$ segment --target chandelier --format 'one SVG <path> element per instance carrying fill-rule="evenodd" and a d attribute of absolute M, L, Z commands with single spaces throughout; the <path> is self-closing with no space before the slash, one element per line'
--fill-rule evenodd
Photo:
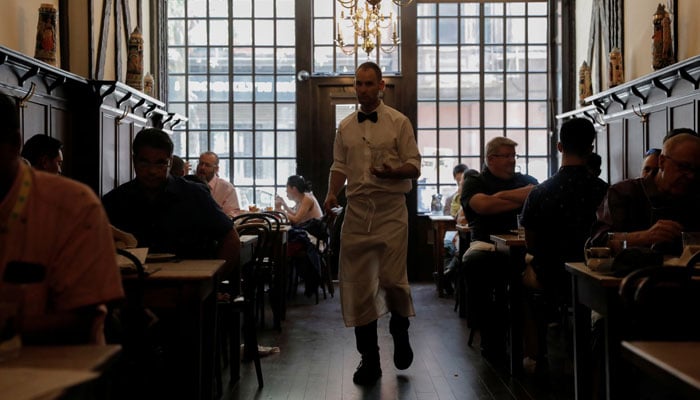
<path fill-rule="evenodd" d="M 381 12 L 381 0 L 337 0 L 338 4 L 348 10 L 347 15 L 343 9 L 336 24 L 337 37 L 334 42 L 344 54 L 349 55 L 355 54 L 359 48 L 369 56 L 376 48 L 385 53 L 390 53 L 396 50 L 401 41 L 398 35 L 398 16 L 394 16 L 392 11 L 387 15 Z M 346 43 L 343 37 L 343 28 L 352 35 L 354 39 L 353 43 Z M 396 6 L 404 6 L 410 4 L 414 0 L 391 0 Z M 382 35 L 387 35 L 389 39 L 386 44 L 382 40 Z"/>

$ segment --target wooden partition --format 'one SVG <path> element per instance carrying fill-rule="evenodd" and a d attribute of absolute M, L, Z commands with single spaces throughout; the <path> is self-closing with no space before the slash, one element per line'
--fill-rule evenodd
<path fill-rule="evenodd" d="M 87 88 L 87 80 L 79 76 L 69 73 L 10 49 L 0 46 L 0 91 L 18 100 L 21 122 L 21 131 L 24 142 L 36 134 L 45 134 L 58 139 L 64 143 L 64 170 L 67 175 L 74 171 L 74 158 L 71 133 L 73 128 L 75 119 L 70 107 L 72 96 L 77 96 Z"/>
<path fill-rule="evenodd" d="M 595 124 L 599 132 L 596 142 L 596 150 L 604 159 L 602 178 L 612 183 L 625 179 L 639 176 L 644 153 L 648 148 L 655 147 L 660 148 L 664 137 L 670 129 L 688 127 L 697 131 L 699 127 L 698 114 L 700 103 L 700 56 L 696 56 L 647 75 L 586 98 L 588 106 L 564 113 L 557 116 L 560 121 L 573 117 L 583 117 L 591 119 Z"/>
<path fill-rule="evenodd" d="M 92 81 L 52 66 L 16 51 L 0 46 L 0 90 L 18 100 L 23 141 L 37 134 L 44 134 L 62 140 L 64 157 L 63 174 L 87 184 L 100 196 L 134 177 L 131 162 L 131 143 L 136 133 L 145 127 L 157 127 L 169 132 L 175 126 L 186 121 L 186 117 L 166 110 L 164 103 L 118 81 Z"/>

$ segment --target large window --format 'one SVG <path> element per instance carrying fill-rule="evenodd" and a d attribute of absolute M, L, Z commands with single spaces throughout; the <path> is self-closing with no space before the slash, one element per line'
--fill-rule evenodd
<path fill-rule="evenodd" d="M 542 180 L 548 176 L 549 150 L 547 93 L 548 89 L 548 53 L 547 49 L 548 29 L 547 2 L 421 3 L 417 4 L 417 58 L 418 66 L 417 85 L 418 95 L 417 140 L 423 157 L 422 174 L 418 184 L 418 212 L 430 211 L 432 194 L 441 193 L 444 199 L 457 189 L 451 171 L 457 163 L 464 163 L 473 169 L 480 170 L 483 162 L 483 151 L 485 143 L 495 136 L 508 136 L 519 144 L 516 150 L 519 155 L 516 169 Z"/>
<path fill-rule="evenodd" d="M 387 75 L 400 74 L 401 49 L 390 53 L 374 50 L 369 56 L 360 50 L 354 54 L 345 54 L 333 43 L 340 29 L 346 42 L 354 42 L 341 6 L 334 0 L 168 0 L 166 9 L 167 31 L 167 102 L 171 110 L 189 116 L 189 121 L 174 132 L 175 152 L 195 165 L 200 152 L 211 150 L 220 156 L 220 176 L 231 180 L 238 189 L 243 204 L 271 205 L 275 192 L 284 195 L 285 180 L 297 170 L 296 56 L 311 58 L 308 66 L 314 76 L 340 76 L 353 73 L 356 65 L 369 58 L 378 62 Z M 430 211 L 431 195 L 439 193 L 446 197 L 456 190 L 451 168 L 463 162 L 473 169 L 481 170 L 485 142 L 496 136 L 507 136 L 519 143 L 517 170 L 543 180 L 547 177 L 552 159 L 548 108 L 549 78 L 549 9 L 546 1 L 474 1 L 418 2 L 407 7 L 416 7 L 416 43 L 411 38 L 402 42 L 401 46 L 415 46 L 417 109 L 416 122 L 417 139 L 423 158 L 422 175 L 418 183 L 418 212 Z M 386 0 L 382 2 L 382 11 L 400 23 L 387 25 L 391 31 L 414 22 L 397 18 L 403 9 Z M 310 10 L 295 19 L 296 8 Z M 297 45 L 297 34 L 304 43 Z"/>
<path fill-rule="evenodd" d="M 199 154 L 205 151 L 212 151 L 220 155 L 220 177 L 232 181 L 238 190 L 242 206 L 253 203 L 263 206 L 273 205 L 275 192 L 283 195 L 287 177 L 296 172 L 295 43 L 295 0 L 168 0 L 167 5 L 167 93 L 169 109 L 190 117 L 187 126 L 174 132 L 175 152 L 196 167 Z"/>

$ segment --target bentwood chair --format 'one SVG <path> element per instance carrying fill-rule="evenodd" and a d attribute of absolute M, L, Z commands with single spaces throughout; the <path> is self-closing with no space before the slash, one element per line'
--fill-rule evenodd
<path fill-rule="evenodd" d="M 636 270 L 625 277 L 620 287 L 620 294 L 625 311 L 624 315 L 627 319 L 626 323 L 620 325 L 625 327 L 624 339 L 642 340 L 693 341 L 700 340 L 700 270 L 691 267 L 654 267 Z"/>
<path fill-rule="evenodd" d="M 240 282 L 228 282 L 230 298 L 221 300 L 217 304 L 218 309 L 219 329 L 216 340 L 218 352 L 220 351 L 222 363 L 216 362 L 217 387 L 221 388 L 221 363 L 225 366 L 229 364 L 232 382 L 238 381 L 237 370 L 232 364 L 238 359 L 240 338 L 240 327 L 234 325 L 238 320 L 233 314 L 243 315 L 243 321 L 242 327 L 244 346 L 244 359 L 254 361 L 259 388 L 263 386 L 263 379 L 258 348 L 255 308 L 256 292 L 258 288 L 259 268 L 263 261 L 265 244 L 268 239 L 269 229 L 268 225 L 260 222 L 249 222 L 236 225 L 236 229 L 239 235 L 255 235 L 257 239 L 250 262 L 240 266 Z M 229 287 L 234 284 L 238 287 Z"/>
<path fill-rule="evenodd" d="M 336 229 L 340 229 L 336 225 L 338 214 L 332 212 L 325 215 L 322 220 L 324 229 L 323 233 L 318 237 L 317 248 L 321 257 L 321 286 L 323 290 L 324 300 L 326 297 L 326 288 L 331 297 L 334 297 L 334 286 L 331 268 L 335 254 L 334 255 L 335 247 L 333 241 L 336 236 L 334 233 Z"/>
<path fill-rule="evenodd" d="M 264 211 L 265 214 L 267 214 L 271 215 L 275 217 L 279 220 L 281 224 L 290 224 L 287 214 L 281 211 L 277 210 L 272 210 L 268 211 Z"/>
<path fill-rule="evenodd" d="M 280 228 L 281 224 L 279 219 L 271 214 L 261 213 L 246 213 L 234 217 L 233 220 L 235 225 L 253 222 L 258 223 L 262 223 L 268 227 L 268 235 L 263 247 L 261 250 L 263 258 L 259 266 L 257 271 L 256 312 L 256 317 L 260 322 L 262 328 L 265 324 L 265 305 L 264 300 L 267 287 L 275 328 L 280 329 L 281 325 L 281 298 L 283 291 L 279 281 L 284 268 L 283 264 L 285 255 L 282 240 L 282 234 Z"/>

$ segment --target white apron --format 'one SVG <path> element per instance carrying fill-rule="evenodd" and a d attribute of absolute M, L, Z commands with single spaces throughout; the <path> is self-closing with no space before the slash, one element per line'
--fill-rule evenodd
<path fill-rule="evenodd" d="M 373 193 L 371 197 L 354 196 L 348 200 L 341 236 L 339 263 L 341 306 L 345 325 L 349 327 L 365 325 L 392 311 L 406 317 L 415 315 L 406 271 L 408 234 L 408 221 L 405 195 L 394 193 Z"/>

